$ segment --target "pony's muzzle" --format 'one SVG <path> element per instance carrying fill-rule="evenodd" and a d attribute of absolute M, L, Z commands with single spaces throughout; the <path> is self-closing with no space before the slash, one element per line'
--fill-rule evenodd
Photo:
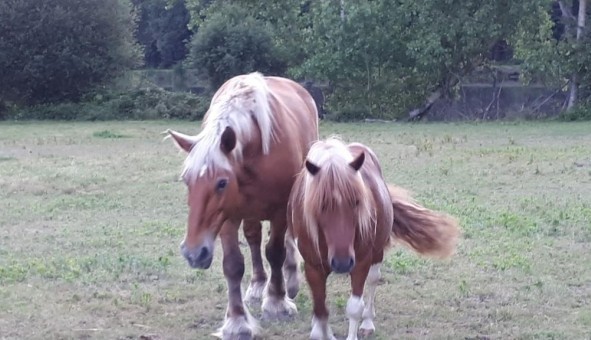
<path fill-rule="evenodd" d="M 333 257 L 330 262 L 331 268 L 333 272 L 338 273 L 349 273 L 353 268 L 355 264 L 355 261 L 353 257 L 349 256 L 345 257 Z"/>
<path fill-rule="evenodd" d="M 181 245 L 181 253 L 185 258 L 190 266 L 193 268 L 208 269 L 212 263 L 213 257 L 213 247 L 207 244 L 202 245 L 198 247 L 190 248 L 186 247 L 184 241 Z"/>

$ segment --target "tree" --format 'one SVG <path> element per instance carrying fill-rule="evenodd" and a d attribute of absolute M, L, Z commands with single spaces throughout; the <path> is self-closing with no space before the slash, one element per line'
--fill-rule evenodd
<path fill-rule="evenodd" d="M 169 5 L 167 0 L 133 0 L 134 5 L 139 9 L 139 16 L 140 18 L 136 35 L 138 40 L 144 48 L 144 62 L 147 67 L 160 68 L 168 68 L 181 61 L 185 58 L 188 52 L 187 45 L 193 32 L 188 27 L 190 19 L 190 15 L 183 0 L 175 1 Z"/>
<path fill-rule="evenodd" d="M 591 63 L 591 38 L 585 34 L 585 20 L 589 13 L 585 0 L 579 1 L 575 0 L 571 2 L 563 1 L 552 1 L 553 6 L 552 17 L 541 7 L 519 26 L 518 32 L 515 36 L 514 42 L 517 57 L 523 60 L 522 68 L 529 79 L 537 79 L 560 89 L 569 87 L 566 104 L 567 112 L 580 105 L 589 105 L 591 93 L 589 87 L 591 80 L 591 71 L 589 67 Z M 547 8 L 552 5 L 546 1 Z"/>
<path fill-rule="evenodd" d="M 191 51 L 190 64 L 201 71 L 208 79 L 212 88 L 216 89 L 228 79 L 236 75 L 256 71 L 271 75 L 282 75 L 285 71 L 286 65 L 278 56 L 270 34 L 264 24 L 254 18 L 243 8 L 239 5 L 227 5 L 223 10 L 207 16 L 194 36 L 191 45 Z"/>
<path fill-rule="evenodd" d="M 0 2 L 0 80 L 0 99 L 22 104 L 31 104 L 71 100 L 77 100 L 96 85 L 103 84 L 135 64 L 138 59 L 138 50 L 133 38 L 134 22 L 130 4 L 121 0 L 58 0 L 48 1 L 26 0 L 5 0 Z"/>

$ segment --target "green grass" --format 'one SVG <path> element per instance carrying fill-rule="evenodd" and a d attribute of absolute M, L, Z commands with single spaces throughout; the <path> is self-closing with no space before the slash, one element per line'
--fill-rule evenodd
<path fill-rule="evenodd" d="M 94 338 L 99 339 L 137 339 L 142 336 L 164 339 L 206 338 L 222 324 L 226 300 L 225 285 L 221 267 L 221 255 L 217 253 L 210 271 L 190 270 L 177 250 L 184 233 L 186 217 L 186 189 L 178 178 L 184 156 L 168 141 L 163 141 L 161 132 L 170 127 L 189 134 L 198 131 L 198 124 L 176 121 L 69 123 L 48 122 L 0 123 L 0 339 Z M 535 122 L 471 124 L 342 124 L 322 122 L 321 136 L 338 134 L 346 140 L 366 143 L 379 155 L 386 180 L 411 190 L 423 205 L 455 215 L 460 220 L 464 234 L 455 258 L 444 262 L 423 259 L 404 248 L 391 250 L 384 261 L 382 281 L 377 291 L 376 339 L 446 338 L 457 339 L 583 339 L 591 336 L 591 123 Z M 308 338 L 312 305 L 305 283 L 296 301 L 300 313 L 290 324 L 262 322 L 266 339 Z M 346 335 L 347 323 L 344 309 L 350 291 L 347 277 L 331 276 L 328 289 L 332 328 L 338 336 Z"/>

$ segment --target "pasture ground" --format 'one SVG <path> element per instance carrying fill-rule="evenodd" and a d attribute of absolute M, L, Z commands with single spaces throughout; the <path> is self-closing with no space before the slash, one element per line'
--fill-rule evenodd
<path fill-rule="evenodd" d="M 199 131 L 197 122 L 155 121 L 145 122 L 58 123 L 52 122 L 0 123 L 0 339 L 205 339 L 223 322 L 226 298 L 219 249 L 210 271 L 191 270 L 179 254 L 178 246 L 184 235 L 187 212 L 184 183 L 177 181 L 184 156 L 177 152 L 170 141 L 162 141 L 161 132 L 170 127 L 190 134 Z M 463 124 L 341 124 L 322 122 L 321 135 L 340 134 L 345 140 L 365 142 L 377 153 L 388 181 L 412 190 L 418 200 L 428 207 L 458 216 L 464 231 L 457 255 L 451 261 L 439 262 L 423 259 L 406 250 L 396 248 L 387 255 L 377 297 L 376 339 L 591 339 L 591 123 L 560 123 L 556 122 Z M 262 322 L 266 339 L 306 339 L 310 330 L 311 302 L 305 282 L 296 301 L 300 314 L 291 322 Z M 346 335 L 347 325 L 344 309 L 349 294 L 348 279 L 332 276 L 329 289 L 332 328 L 339 337 Z M 244 285 L 251 274 L 248 266 Z"/>

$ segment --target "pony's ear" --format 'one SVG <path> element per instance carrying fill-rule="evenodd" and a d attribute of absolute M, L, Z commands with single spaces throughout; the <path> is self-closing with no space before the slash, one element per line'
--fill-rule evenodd
<path fill-rule="evenodd" d="M 221 136 L 221 144 L 220 146 L 222 150 L 223 151 L 228 154 L 229 153 L 235 148 L 236 144 L 236 135 L 234 131 L 231 127 L 228 126 L 224 131 Z"/>
<path fill-rule="evenodd" d="M 316 175 L 320 169 L 321 168 L 311 162 L 307 160 L 306 159 L 305 164 L 306 168 L 311 175 Z"/>
<path fill-rule="evenodd" d="M 361 154 L 351 162 L 348 164 L 356 171 L 358 171 L 360 169 L 364 162 L 365 158 L 365 153 L 363 152 L 361 152 Z"/>
<path fill-rule="evenodd" d="M 195 144 L 195 138 L 191 136 L 187 135 L 168 129 L 166 132 L 173 140 L 177 147 L 186 152 L 189 153 Z"/>

